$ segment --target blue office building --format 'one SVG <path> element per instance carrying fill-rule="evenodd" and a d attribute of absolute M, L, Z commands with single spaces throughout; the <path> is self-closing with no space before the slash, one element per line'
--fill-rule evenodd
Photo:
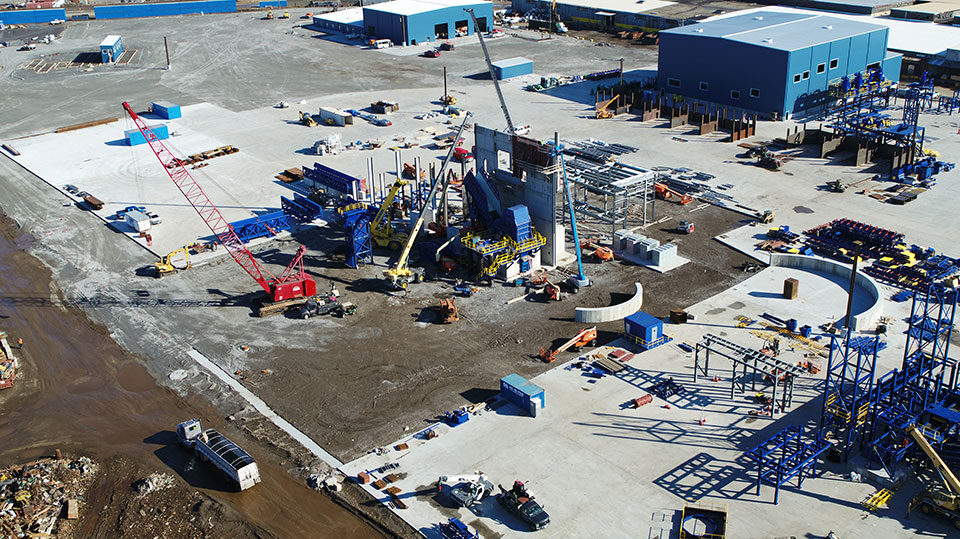
<path fill-rule="evenodd" d="M 884 26 L 825 15 L 759 11 L 662 31 L 659 38 L 658 87 L 666 93 L 682 95 L 688 99 L 757 112 L 766 117 L 787 118 L 811 108 L 823 105 L 827 99 L 828 87 L 843 78 L 879 66 L 887 79 L 899 80 L 902 55 L 887 52 L 888 28 Z"/>
<path fill-rule="evenodd" d="M 379 39 L 388 39 L 397 45 L 414 45 L 456 37 L 460 35 L 473 35 L 476 31 L 472 20 L 465 8 L 473 9 L 482 33 L 493 28 L 493 7 L 491 2 L 474 0 L 394 0 L 363 7 L 363 24 L 367 37 Z"/>

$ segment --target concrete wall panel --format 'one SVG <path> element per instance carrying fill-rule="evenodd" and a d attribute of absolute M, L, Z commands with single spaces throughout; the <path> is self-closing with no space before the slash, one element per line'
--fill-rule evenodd
<path fill-rule="evenodd" d="M 575 318 L 577 322 L 584 323 L 594 323 L 609 322 L 619 320 L 631 315 L 642 309 L 643 299 L 643 289 L 641 283 L 635 283 L 635 293 L 632 298 L 620 304 L 599 308 L 575 308 Z"/>

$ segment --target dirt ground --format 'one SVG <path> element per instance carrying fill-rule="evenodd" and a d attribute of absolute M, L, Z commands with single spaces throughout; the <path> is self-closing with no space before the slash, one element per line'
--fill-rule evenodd
<path fill-rule="evenodd" d="M 79 309 L 63 306 L 63 302 L 20 302 L 18 298 L 58 297 L 48 269 L 24 251 L 34 241 L 5 216 L 0 222 L 0 324 L 13 339 L 24 338 L 17 384 L 0 394 L 0 463 L 23 462 L 61 449 L 64 453 L 89 455 L 103 465 L 81 513 L 77 537 L 277 537 L 310 536 L 321 530 L 344 537 L 371 537 L 391 534 L 376 530 L 326 497 L 311 490 L 285 471 L 287 455 L 251 440 L 222 420 L 210 405 L 198 397 L 187 401 L 166 388 L 159 387 L 136 358 L 125 353 L 110 338 L 106 330 L 91 323 Z M 215 471 L 198 467 L 189 454 L 176 445 L 174 425 L 190 417 L 200 417 L 206 426 L 215 426 L 256 455 L 265 481 L 250 492 L 235 493 Z M 155 471 L 167 472 L 171 469 L 180 472 L 173 488 L 140 499 L 130 485 Z"/>
<path fill-rule="evenodd" d="M 551 367 L 535 357 L 541 347 L 559 345 L 583 327 L 572 319 L 574 306 L 599 307 L 622 302 L 633 294 L 635 281 L 644 285 L 644 311 L 665 318 L 671 309 L 690 305 L 730 287 L 747 275 L 738 268 L 748 259 L 711 238 L 741 224 L 742 215 L 712 206 L 688 214 L 695 204 L 685 207 L 666 202 L 657 202 L 657 217 L 676 216 L 665 224 L 648 227 L 647 234 L 663 242 L 676 240 L 681 254 L 692 262 L 665 274 L 618 261 L 601 264 L 587 259 L 584 270 L 594 284 L 567 301 L 547 303 L 538 293 L 507 306 L 506 301 L 524 294 L 526 290 L 502 283 L 484 287 L 472 298 L 457 298 L 461 321 L 452 325 L 437 324 L 439 298 L 451 296 L 453 280 L 467 274 L 452 274 L 418 286 L 405 297 L 385 294 L 380 287 L 380 266 L 365 266 L 358 271 L 344 268 L 336 259 L 313 255 L 305 264 L 322 289 L 333 280 L 347 299 L 360 305 L 357 315 L 343 319 L 312 319 L 322 337 L 316 347 L 278 345 L 259 354 L 244 383 L 280 413 L 344 462 L 424 428 L 447 410 L 489 398 L 499 390 L 499 378 L 514 372 L 529 378 Z M 327 228 L 296 237 L 313 253 L 335 253 L 342 240 Z M 623 328 L 622 321 L 600 326 L 600 344 L 616 337 Z M 680 219 L 694 220 L 696 233 L 681 236 L 672 231 Z M 555 272 L 552 277 L 562 281 L 567 275 Z"/>

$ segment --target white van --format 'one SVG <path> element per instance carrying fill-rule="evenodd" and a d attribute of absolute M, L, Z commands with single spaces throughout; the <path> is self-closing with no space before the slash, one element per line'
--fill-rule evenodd
<path fill-rule="evenodd" d="M 383 49 L 388 48 L 392 45 L 392 41 L 388 39 L 373 40 L 373 47 L 377 49 Z"/>

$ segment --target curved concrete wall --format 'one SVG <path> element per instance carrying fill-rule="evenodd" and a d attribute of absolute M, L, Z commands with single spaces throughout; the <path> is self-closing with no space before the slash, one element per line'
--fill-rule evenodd
<path fill-rule="evenodd" d="M 622 319 L 630 315 L 635 313 L 641 309 L 643 300 L 643 289 L 641 283 L 635 283 L 635 293 L 632 298 L 620 304 L 598 308 L 575 308 L 575 321 L 583 323 L 597 323 L 614 321 Z"/>
<path fill-rule="evenodd" d="M 794 268 L 819 273 L 827 273 L 839 276 L 849 281 L 851 270 L 850 266 L 832 260 L 802 255 L 779 253 L 770 253 L 770 265 L 774 266 Z M 881 289 L 876 281 L 864 273 L 858 271 L 855 283 L 869 294 L 872 300 L 871 306 L 863 312 L 852 316 L 851 327 L 854 331 L 864 330 L 875 327 L 882 315 Z"/>

